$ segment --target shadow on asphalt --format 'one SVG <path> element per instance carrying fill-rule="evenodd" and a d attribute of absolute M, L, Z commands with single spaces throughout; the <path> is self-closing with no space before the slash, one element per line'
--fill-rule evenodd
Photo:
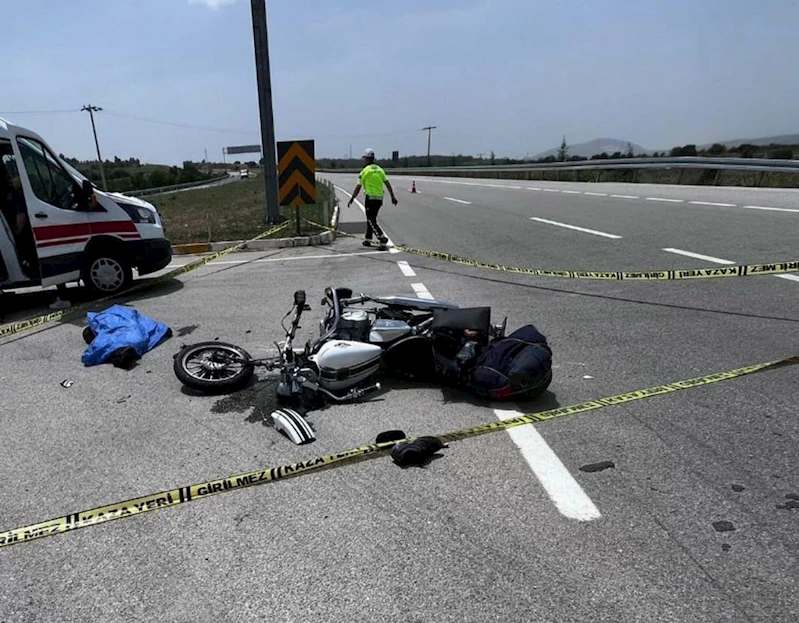
<path fill-rule="evenodd" d="M 338 229 L 342 231 L 349 234 L 357 235 L 361 234 L 365 234 L 366 228 L 366 223 L 364 222 L 352 223 L 354 222 L 348 222 L 346 223 L 339 223 Z"/>
<path fill-rule="evenodd" d="M 54 311 L 50 306 L 56 300 L 56 290 L 38 290 L 29 292 L 7 293 L 2 294 L 2 309 L 0 309 L 0 322 L 7 323 L 16 322 L 41 315 L 45 315 Z M 80 286 L 67 288 L 67 297 L 70 303 L 74 306 L 96 302 L 96 309 L 104 309 L 114 304 L 123 304 L 132 305 L 136 302 L 169 295 L 179 291 L 185 286 L 178 278 L 158 283 L 154 283 L 141 290 L 127 295 L 123 293 L 111 300 L 99 302 L 88 288 Z M 79 325 L 85 321 L 85 313 L 77 317 L 63 322 Z M 148 280 L 135 280 L 134 285 L 147 284 Z M 69 312 L 70 307 L 62 311 Z"/>

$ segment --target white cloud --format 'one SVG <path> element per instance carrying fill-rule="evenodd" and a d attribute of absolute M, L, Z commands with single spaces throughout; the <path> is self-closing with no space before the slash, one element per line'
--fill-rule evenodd
<path fill-rule="evenodd" d="M 189 4 L 197 4 L 205 6 L 212 9 L 217 9 L 223 6 L 230 5 L 238 1 L 236 0 L 189 0 Z"/>

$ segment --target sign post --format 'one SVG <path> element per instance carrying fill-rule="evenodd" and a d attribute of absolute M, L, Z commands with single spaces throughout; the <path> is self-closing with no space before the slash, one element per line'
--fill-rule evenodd
<path fill-rule="evenodd" d="M 300 141 L 285 141 L 277 143 L 279 194 L 279 206 L 293 206 L 295 210 L 296 226 L 297 235 L 300 236 L 300 206 L 314 204 L 316 199 L 314 140 L 302 140 Z"/>
<path fill-rule="evenodd" d="M 276 162 L 275 161 L 275 137 L 273 113 L 266 12 L 266 5 L 265 0 L 251 0 L 251 6 L 253 29 L 255 60 L 261 128 L 261 141 L 263 152 L 263 170 L 265 181 L 267 215 L 266 220 L 268 224 L 276 224 L 279 218 Z"/>

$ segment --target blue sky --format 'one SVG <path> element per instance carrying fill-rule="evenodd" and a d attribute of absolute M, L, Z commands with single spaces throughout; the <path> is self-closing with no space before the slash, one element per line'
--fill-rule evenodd
<path fill-rule="evenodd" d="M 425 125 L 434 124 L 434 153 L 489 153 L 519 157 L 556 146 L 564 133 L 571 144 L 606 136 L 629 140 L 655 150 L 679 144 L 799 132 L 796 103 L 799 99 L 799 48 L 796 44 L 799 4 L 796 0 L 495 0 L 267 0 L 277 140 L 315 138 L 318 155 L 338 156 L 372 147 L 380 156 L 426 152 Z M 31 0 L 3 4 L 0 44 L 0 112 L 77 109 L 88 102 L 106 109 L 96 117 L 104 158 L 136 156 L 147 162 L 179 163 L 186 159 L 221 159 L 222 146 L 259 142 L 259 131 L 250 4 L 247 0 Z M 57 151 L 83 158 L 94 157 L 88 114 L 75 112 L 43 115 L 4 115 L 41 133 Z M 118 114 L 200 127 L 204 129 L 181 128 L 137 121 Z"/>

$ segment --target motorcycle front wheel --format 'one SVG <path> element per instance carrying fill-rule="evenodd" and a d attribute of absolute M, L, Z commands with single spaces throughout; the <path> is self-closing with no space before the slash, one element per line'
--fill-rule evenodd
<path fill-rule="evenodd" d="M 243 348 L 230 344 L 216 341 L 198 343 L 185 347 L 175 355 L 173 368 L 176 376 L 187 387 L 209 394 L 231 391 L 243 387 L 253 376 L 254 366 L 251 362 L 251 356 Z"/>

